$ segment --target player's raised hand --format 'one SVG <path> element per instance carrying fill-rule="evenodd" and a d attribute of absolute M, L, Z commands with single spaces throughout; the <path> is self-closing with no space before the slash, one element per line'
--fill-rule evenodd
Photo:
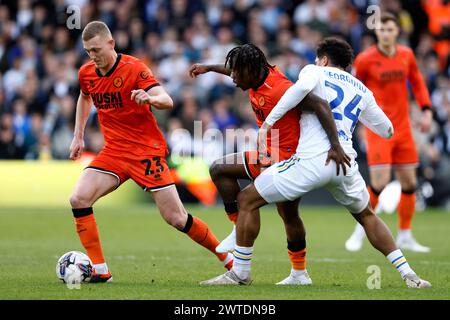
<path fill-rule="evenodd" d="M 72 160 L 76 160 L 80 158 L 82 153 L 84 149 L 84 140 L 77 137 L 74 137 L 71 143 L 70 148 L 70 153 L 69 158 Z"/>
<path fill-rule="evenodd" d="M 192 65 L 189 70 L 189 74 L 191 78 L 196 78 L 198 75 L 203 74 L 208 72 L 210 70 L 204 65 L 199 63 L 195 63 L 197 64 Z"/>
<path fill-rule="evenodd" d="M 346 175 L 346 166 L 351 167 L 351 159 L 344 151 L 340 144 L 336 146 L 332 146 L 328 152 L 327 158 L 325 164 L 326 165 L 328 165 L 331 160 L 335 161 L 336 165 L 336 170 L 337 170 L 336 174 L 339 175 L 340 171 L 340 167 L 342 166 L 342 168 L 344 176 Z"/>
<path fill-rule="evenodd" d="M 151 96 L 145 91 L 141 89 L 137 89 L 139 90 L 132 90 L 131 93 L 131 100 L 133 100 L 139 105 L 147 104 L 151 104 L 152 100 Z"/>

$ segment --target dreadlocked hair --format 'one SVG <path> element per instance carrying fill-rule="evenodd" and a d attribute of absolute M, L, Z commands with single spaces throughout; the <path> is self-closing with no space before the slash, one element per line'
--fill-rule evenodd
<path fill-rule="evenodd" d="M 247 73 L 252 78 L 259 79 L 262 69 L 266 74 L 269 72 L 269 68 L 273 69 L 275 66 L 270 65 L 261 49 L 256 46 L 252 44 L 246 44 L 241 46 L 236 47 L 229 51 L 226 57 L 225 67 L 230 69 L 239 74 Z"/>

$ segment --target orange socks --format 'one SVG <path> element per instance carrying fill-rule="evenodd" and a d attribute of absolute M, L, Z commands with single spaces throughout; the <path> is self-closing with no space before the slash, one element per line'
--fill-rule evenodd
<path fill-rule="evenodd" d="M 374 189 L 373 187 L 369 186 L 368 189 L 370 196 L 370 202 L 373 209 L 375 209 L 378 202 L 379 196 L 381 192 Z"/>
<path fill-rule="evenodd" d="M 207 225 L 207 224 L 198 218 L 194 217 L 190 214 L 188 214 L 188 219 L 185 228 L 181 231 L 187 234 L 189 237 L 200 245 L 204 247 L 217 256 L 220 261 L 224 261 L 228 257 L 228 253 L 218 253 L 214 250 L 220 243 L 212 232 Z"/>
<path fill-rule="evenodd" d="M 292 269 L 297 270 L 305 270 L 306 268 L 306 241 L 304 240 L 299 240 L 301 241 L 289 242 L 288 240 L 288 255 L 291 262 Z"/>
<path fill-rule="evenodd" d="M 75 218 L 76 230 L 79 236 L 80 240 L 88 255 L 94 264 L 100 264 L 105 263 L 105 261 L 100 241 L 99 233 L 96 222 L 93 212 L 92 207 L 88 208 L 78 209 L 72 209 Z"/>
<path fill-rule="evenodd" d="M 236 225 L 238 214 L 238 212 L 234 212 L 236 213 L 227 213 L 227 216 L 230 221 L 234 224 Z"/>
<path fill-rule="evenodd" d="M 303 249 L 303 250 L 295 252 L 290 250 L 288 250 L 289 260 L 290 258 L 292 269 L 297 270 L 305 270 L 306 268 L 306 249 Z"/>
<path fill-rule="evenodd" d="M 234 202 L 224 203 L 225 211 L 227 214 L 228 218 L 232 223 L 236 224 L 238 215 L 238 208 L 237 203 L 236 201 L 232 201 Z"/>
<path fill-rule="evenodd" d="M 398 208 L 399 225 L 399 229 L 403 230 L 407 229 L 411 229 L 412 221 L 415 211 L 415 207 L 416 197 L 415 192 L 411 193 L 406 193 L 402 191 Z"/>

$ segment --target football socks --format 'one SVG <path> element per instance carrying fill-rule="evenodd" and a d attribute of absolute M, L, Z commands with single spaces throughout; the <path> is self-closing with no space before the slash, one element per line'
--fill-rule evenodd
<path fill-rule="evenodd" d="M 188 219 L 185 228 L 181 231 L 185 233 L 193 240 L 199 244 L 204 247 L 217 256 L 220 261 L 224 261 L 227 257 L 227 253 L 218 253 L 214 250 L 220 243 L 212 232 L 207 225 L 207 224 L 198 218 L 192 216 L 192 215 L 188 214 Z"/>
<path fill-rule="evenodd" d="M 76 230 L 79 236 L 80 240 L 88 255 L 92 261 L 94 265 L 101 264 L 105 263 L 105 260 L 100 242 L 99 233 L 95 217 L 94 216 L 92 207 L 89 208 L 73 209 L 72 210 L 75 218 Z"/>

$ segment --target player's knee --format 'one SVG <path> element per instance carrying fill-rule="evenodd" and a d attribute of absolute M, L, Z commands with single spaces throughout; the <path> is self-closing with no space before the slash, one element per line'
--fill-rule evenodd
<path fill-rule="evenodd" d="M 175 213 L 164 217 L 166 218 L 165 219 L 165 221 L 170 225 L 179 230 L 181 230 L 185 227 L 187 219 L 186 215 L 181 213 Z"/>
<path fill-rule="evenodd" d="M 372 191 L 373 192 L 378 195 L 381 194 L 382 190 L 386 187 L 389 182 L 389 180 L 379 180 L 377 181 L 371 181 L 370 187 Z"/>
<path fill-rule="evenodd" d="M 209 169 L 209 172 L 212 179 L 214 180 L 222 176 L 223 172 L 223 164 L 220 160 L 222 159 L 218 159 L 213 162 Z"/>
<path fill-rule="evenodd" d="M 410 181 L 412 182 L 403 183 L 401 186 L 401 192 L 405 194 L 412 194 L 416 192 L 417 185 L 415 181 Z"/>
<path fill-rule="evenodd" d="M 75 193 L 73 194 L 72 194 L 69 200 L 70 204 L 72 208 L 86 208 L 92 206 L 91 200 L 87 197 L 81 194 Z"/>

